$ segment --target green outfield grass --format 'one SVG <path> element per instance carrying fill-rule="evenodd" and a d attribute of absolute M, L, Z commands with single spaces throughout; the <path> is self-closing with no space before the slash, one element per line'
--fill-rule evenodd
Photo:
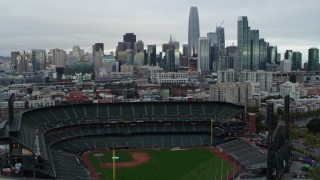
<path fill-rule="evenodd" d="M 129 168 L 120 168 L 116 169 L 116 179 L 121 180 L 198 180 L 217 179 L 221 179 L 221 173 L 224 178 L 234 169 L 231 164 L 221 158 L 209 149 L 190 149 L 188 150 L 173 151 L 167 150 L 147 150 L 131 151 L 134 152 L 145 152 L 149 154 L 152 159 L 148 162 L 141 165 Z M 96 154 L 92 152 L 88 154 L 88 156 L 90 161 L 96 171 L 100 176 L 102 180 L 112 179 L 112 169 L 104 169 L 100 167 L 99 162 L 93 154 Z M 116 162 L 121 162 L 130 161 L 130 157 L 123 151 L 118 151 L 115 155 L 121 157 Z M 107 162 L 111 162 L 112 152 L 104 152 Z M 223 168 L 222 173 L 220 172 L 223 164 Z"/>

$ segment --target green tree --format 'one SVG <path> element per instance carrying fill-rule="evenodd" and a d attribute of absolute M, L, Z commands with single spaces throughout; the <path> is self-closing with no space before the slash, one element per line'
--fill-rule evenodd
<path fill-rule="evenodd" d="M 260 113 L 257 113 L 256 116 L 256 129 L 257 133 L 259 133 L 263 131 L 267 130 L 267 126 L 262 122 L 266 120 L 266 119 L 265 115 Z"/>
<path fill-rule="evenodd" d="M 319 133 L 320 131 L 320 119 L 312 119 L 307 125 L 308 131 L 312 133 Z"/>
<path fill-rule="evenodd" d="M 311 176 L 312 178 L 316 180 L 316 179 L 320 179 L 320 166 L 318 166 L 312 171 Z"/>

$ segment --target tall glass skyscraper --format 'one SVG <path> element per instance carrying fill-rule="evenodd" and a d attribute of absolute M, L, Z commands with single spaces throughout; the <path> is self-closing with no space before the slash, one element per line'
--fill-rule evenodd
<path fill-rule="evenodd" d="M 207 34 L 207 39 L 208 39 L 210 44 L 209 57 L 209 65 L 210 71 L 217 71 L 216 64 L 216 63 L 218 60 L 218 42 L 217 33 L 215 32 L 210 32 L 208 33 Z"/>
<path fill-rule="evenodd" d="M 251 30 L 250 33 L 250 58 L 251 70 L 255 71 L 260 69 L 260 49 L 259 34 L 259 30 Z"/>
<path fill-rule="evenodd" d="M 245 16 L 241 16 L 239 17 L 238 18 L 238 30 L 237 34 L 238 44 L 238 58 L 239 64 L 241 68 L 240 70 L 251 70 L 250 55 L 250 28 L 248 25 L 248 18 Z"/>
<path fill-rule="evenodd" d="M 31 55 L 32 53 L 32 58 L 33 70 L 35 71 L 39 71 L 46 70 L 46 51 L 44 50 L 32 50 Z"/>
<path fill-rule="evenodd" d="M 317 48 L 310 48 L 308 51 L 308 71 L 316 71 L 318 70 L 319 62 L 319 49 Z"/>
<path fill-rule="evenodd" d="M 298 52 L 299 51 L 294 51 L 292 54 L 292 69 L 293 71 L 297 70 L 301 70 L 302 66 L 302 53 Z"/>
<path fill-rule="evenodd" d="M 259 55 L 259 69 L 262 70 L 266 70 L 267 56 L 267 44 L 264 39 L 259 39 L 259 52 L 260 50 Z"/>
<path fill-rule="evenodd" d="M 200 36 L 199 20 L 197 7 L 191 7 L 189 17 L 188 35 L 188 44 L 189 50 L 188 54 L 190 58 L 193 54 L 193 53 L 197 54 L 198 46 L 198 40 Z"/>
<path fill-rule="evenodd" d="M 285 54 L 284 55 L 284 59 L 291 60 L 292 62 L 293 55 L 293 51 L 291 50 L 286 50 Z"/>
<path fill-rule="evenodd" d="M 277 50 L 277 46 L 271 46 L 267 47 L 267 62 L 270 64 L 276 64 L 277 62 L 277 54 L 278 56 Z"/>
<path fill-rule="evenodd" d="M 147 48 L 147 58 L 148 58 L 147 60 L 149 65 L 154 66 L 156 66 L 156 45 L 148 45 Z"/>
<path fill-rule="evenodd" d="M 199 45 L 198 48 L 198 60 L 197 67 L 199 72 L 201 72 L 201 74 L 206 74 L 210 73 L 209 62 L 209 51 L 210 43 L 208 39 L 204 37 L 200 37 L 198 41 Z"/>

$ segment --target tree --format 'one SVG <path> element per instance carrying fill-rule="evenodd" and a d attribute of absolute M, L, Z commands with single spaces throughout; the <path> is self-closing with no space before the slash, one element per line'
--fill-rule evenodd
<path fill-rule="evenodd" d="M 311 176 L 313 179 L 320 179 L 320 166 L 318 166 L 312 171 Z"/>
<path fill-rule="evenodd" d="M 320 119 L 312 119 L 307 125 L 308 131 L 312 133 L 319 133 L 320 131 Z"/>
<path fill-rule="evenodd" d="M 266 118 L 264 114 L 259 113 L 255 114 L 257 115 L 256 118 L 256 129 L 257 133 L 261 133 L 260 132 L 268 130 L 267 126 L 264 122 L 263 124 L 263 120 L 265 123 Z"/>

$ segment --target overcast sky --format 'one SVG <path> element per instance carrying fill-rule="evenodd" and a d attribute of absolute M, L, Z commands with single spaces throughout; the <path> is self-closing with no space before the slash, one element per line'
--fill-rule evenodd
<path fill-rule="evenodd" d="M 155 44 L 160 47 L 164 43 L 168 41 L 171 33 L 180 44 L 187 43 L 188 23 L 189 10 L 191 6 L 197 6 L 200 20 L 200 36 L 206 36 L 206 32 L 215 31 L 216 26 L 224 22 L 226 41 L 227 46 L 237 42 L 237 16 L 248 16 L 250 29 L 260 29 L 260 38 L 263 38 L 272 45 L 278 46 L 278 51 L 282 53 L 282 59 L 285 50 L 290 49 L 302 52 L 304 62 L 307 58 L 307 50 L 311 47 L 320 47 L 320 0 L 162 0 L 158 1 L 152 0 L 0 0 L 0 55 L 10 55 L 11 51 L 20 50 L 41 49 L 62 48 L 69 51 L 73 45 L 79 45 L 87 51 L 91 51 L 92 44 L 103 41 L 107 53 L 116 48 L 117 42 L 122 41 L 122 36 L 127 32 L 134 32 L 137 36 L 137 40 L 143 40 L 145 44 Z"/>

